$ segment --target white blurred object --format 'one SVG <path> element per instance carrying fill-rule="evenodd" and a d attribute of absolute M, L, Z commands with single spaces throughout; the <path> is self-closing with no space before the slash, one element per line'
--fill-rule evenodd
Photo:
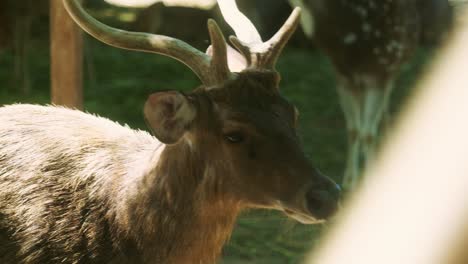
<path fill-rule="evenodd" d="M 216 4 L 216 0 L 105 0 L 108 4 L 124 7 L 139 8 L 145 8 L 150 6 L 158 2 L 163 2 L 167 6 L 177 6 L 194 7 L 204 9 L 209 9 Z"/>

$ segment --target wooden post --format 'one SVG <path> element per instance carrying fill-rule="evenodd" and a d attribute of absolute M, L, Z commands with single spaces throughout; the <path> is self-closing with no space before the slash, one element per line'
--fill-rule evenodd
<path fill-rule="evenodd" d="M 82 66 L 83 58 L 82 53 L 83 41 L 81 31 L 70 17 L 65 9 L 61 0 L 50 0 L 50 23 L 51 35 L 50 39 L 51 43 L 51 95 L 52 103 L 58 105 L 62 105 L 73 108 L 82 109 L 83 105 L 82 80 Z"/>

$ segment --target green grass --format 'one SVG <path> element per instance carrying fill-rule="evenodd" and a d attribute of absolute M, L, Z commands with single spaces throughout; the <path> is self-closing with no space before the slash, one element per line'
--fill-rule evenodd
<path fill-rule="evenodd" d="M 196 87 L 199 83 L 196 77 L 184 66 L 170 59 L 156 55 L 144 54 L 114 49 L 88 39 L 86 42 L 93 69 L 85 68 L 85 107 L 86 111 L 104 116 L 122 123 L 126 123 L 135 128 L 145 128 L 142 113 L 142 107 L 148 94 L 158 90 L 173 89 L 186 91 Z M 346 146 L 344 121 L 337 100 L 334 88 L 334 78 L 331 66 L 323 56 L 316 52 L 308 50 L 287 50 L 279 62 L 278 69 L 282 74 L 281 92 L 300 109 L 300 129 L 306 153 L 314 160 L 314 164 L 324 172 L 339 181 L 343 170 Z M 243 214 L 239 219 L 231 239 L 224 249 L 222 263 L 228 264 L 241 263 L 299 263 L 306 251 L 319 243 L 322 234 L 325 230 L 324 226 L 307 226 L 296 223 L 277 212 L 261 211 L 251 211 Z M 48 47 L 44 44 L 38 44 L 30 58 L 33 88 L 31 94 L 23 95 L 18 92 L 12 79 L 13 56 L 8 52 L 0 53 L 0 83 L 4 84 L 0 91 L 0 104 L 7 104 L 15 102 L 49 103 L 49 81 Z M 397 112 L 398 107 L 414 82 L 422 66 L 429 56 L 427 51 L 422 51 L 416 57 L 413 63 L 405 65 L 398 83 L 392 106 L 393 112 Z"/>

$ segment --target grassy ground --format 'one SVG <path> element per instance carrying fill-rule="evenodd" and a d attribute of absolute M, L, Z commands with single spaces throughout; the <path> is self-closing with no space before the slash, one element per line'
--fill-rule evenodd
<path fill-rule="evenodd" d="M 142 54 L 119 50 L 104 46 L 92 40 L 87 40 L 88 59 L 85 70 L 85 111 L 98 114 L 129 125 L 134 128 L 145 128 L 142 116 L 142 106 L 148 94 L 157 90 L 164 89 L 190 90 L 199 84 L 195 76 L 182 65 L 170 59 L 155 55 Z M 346 148 L 344 123 L 334 89 L 334 79 L 331 66 L 322 55 L 310 50 L 287 50 L 279 62 L 278 69 L 283 75 L 281 89 L 282 93 L 296 105 L 300 111 L 300 129 L 306 151 L 322 171 L 339 181 L 342 173 Z M 299 263 L 306 251 L 320 242 L 321 235 L 327 228 L 323 226 L 304 226 L 287 219 L 279 213 L 264 211 L 253 211 L 242 214 L 230 241 L 224 250 L 222 263 L 228 264 L 241 263 Z M 13 56 L 8 52 L 0 53 L 0 105 L 16 102 L 45 103 L 49 102 L 49 88 L 48 47 L 38 45 L 30 56 L 33 88 L 30 95 L 21 95 L 12 81 L 12 68 Z M 409 89 L 427 58 L 427 52 L 420 52 L 413 63 L 405 66 L 401 77 L 398 81 L 398 87 L 393 106 L 394 110 Z"/>

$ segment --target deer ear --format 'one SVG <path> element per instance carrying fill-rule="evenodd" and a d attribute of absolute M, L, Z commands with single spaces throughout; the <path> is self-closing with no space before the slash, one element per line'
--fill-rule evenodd
<path fill-rule="evenodd" d="M 165 92 L 159 92 L 151 94 L 147 100 L 144 107 L 144 115 L 147 122 L 154 134 L 162 143 L 169 144 L 176 143 L 185 133 L 196 116 L 196 107 L 189 100 L 186 96 L 178 92 L 172 91 Z"/>
<path fill-rule="evenodd" d="M 233 72 L 240 72 L 247 68 L 247 62 L 244 56 L 237 51 L 229 45 L 227 45 L 227 50 L 228 66 L 230 71 Z M 206 51 L 206 55 L 212 56 L 212 46 L 210 45 Z"/>

